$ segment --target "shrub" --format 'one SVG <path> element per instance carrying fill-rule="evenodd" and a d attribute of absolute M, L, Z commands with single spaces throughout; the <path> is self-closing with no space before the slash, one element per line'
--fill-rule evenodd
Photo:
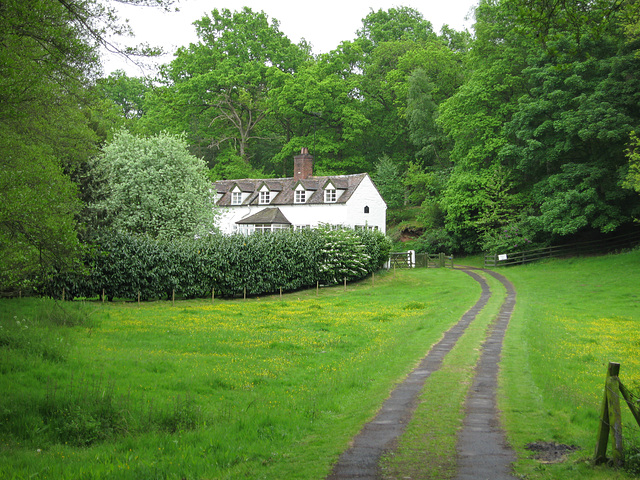
<path fill-rule="evenodd" d="M 109 300 L 116 298 L 142 299 L 169 298 L 174 294 L 187 298 L 203 298 L 211 295 L 213 288 L 216 296 L 228 297 L 242 294 L 245 290 L 250 295 L 290 291 L 315 285 L 317 281 L 327 284 L 340 281 L 345 277 L 349 280 L 359 279 L 380 268 L 388 258 L 391 245 L 389 240 L 379 232 L 319 229 L 298 231 L 286 230 L 266 234 L 221 236 L 215 235 L 192 239 L 162 240 L 122 233 L 110 233 L 96 240 L 96 247 L 86 262 L 90 273 L 84 276 L 73 274 L 58 274 L 49 288 L 50 295 L 59 297 L 64 287 L 66 298 L 100 296 L 103 291 Z"/>

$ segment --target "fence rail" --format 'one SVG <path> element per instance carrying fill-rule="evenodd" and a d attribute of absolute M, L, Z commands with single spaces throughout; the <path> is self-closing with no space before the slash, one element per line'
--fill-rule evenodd
<path fill-rule="evenodd" d="M 622 249 L 635 247 L 640 244 L 640 231 L 631 233 L 604 240 L 600 240 L 540 248 L 526 251 L 506 253 L 507 254 L 484 254 L 484 264 L 485 268 L 522 264 L 531 262 L 546 258 L 555 258 L 576 255 L 588 255 L 588 254 L 609 252 Z"/>

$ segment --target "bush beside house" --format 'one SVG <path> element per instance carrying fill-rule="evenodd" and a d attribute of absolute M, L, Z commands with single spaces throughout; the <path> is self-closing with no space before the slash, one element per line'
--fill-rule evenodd
<path fill-rule="evenodd" d="M 212 235 L 204 238 L 167 241 L 120 233 L 113 233 L 96 241 L 96 248 L 87 262 L 89 266 L 87 275 L 57 275 L 48 288 L 48 294 L 59 299 L 65 291 L 65 298 L 94 297 L 104 294 L 110 299 L 119 298 L 141 299 L 170 298 L 175 290 L 175 296 L 190 298 L 209 298 L 214 289 L 216 297 L 229 297 L 242 294 L 245 288 L 248 295 L 266 294 L 315 286 L 317 282 L 328 284 L 339 282 L 345 277 L 350 281 L 361 279 L 382 267 L 390 252 L 390 241 L 380 232 L 366 231 L 317 229 L 296 231 L 288 230 L 260 235 Z"/>

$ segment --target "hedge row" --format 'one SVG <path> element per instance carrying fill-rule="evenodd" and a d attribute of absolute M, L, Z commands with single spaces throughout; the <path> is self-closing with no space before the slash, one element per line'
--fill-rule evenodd
<path fill-rule="evenodd" d="M 223 236 L 213 235 L 203 238 L 167 242 L 133 235 L 114 233 L 97 240 L 93 254 L 87 259 L 88 271 L 85 275 L 57 275 L 49 286 L 48 295 L 59 298 L 64 290 L 66 298 L 99 296 L 104 292 L 108 299 L 119 298 L 140 299 L 171 298 L 174 291 L 176 296 L 191 298 L 210 298 L 213 288 L 216 296 L 229 297 L 241 294 L 255 295 L 295 290 L 313 286 L 318 282 L 324 285 L 338 282 L 345 278 L 350 281 L 362 278 L 379 269 L 389 257 L 390 241 L 378 232 L 318 229 L 297 231 L 287 230 L 265 234 Z"/>

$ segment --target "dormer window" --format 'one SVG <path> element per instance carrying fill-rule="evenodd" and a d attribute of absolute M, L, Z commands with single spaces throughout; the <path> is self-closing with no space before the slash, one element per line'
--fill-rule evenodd
<path fill-rule="evenodd" d="M 242 195 L 241 191 L 233 191 L 231 195 L 231 204 L 234 205 L 240 205 L 242 202 Z"/>
<path fill-rule="evenodd" d="M 294 203 L 300 204 L 306 202 L 306 191 L 303 189 L 296 189 L 295 192 Z"/>
<path fill-rule="evenodd" d="M 260 191 L 259 198 L 259 203 L 262 204 L 269 204 L 271 200 L 271 192 L 267 190 L 262 190 L 264 191 Z"/>
<path fill-rule="evenodd" d="M 337 199 L 336 189 L 332 186 L 330 185 L 324 192 L 324 199 L 325 203 L 335 203 Z"/>

